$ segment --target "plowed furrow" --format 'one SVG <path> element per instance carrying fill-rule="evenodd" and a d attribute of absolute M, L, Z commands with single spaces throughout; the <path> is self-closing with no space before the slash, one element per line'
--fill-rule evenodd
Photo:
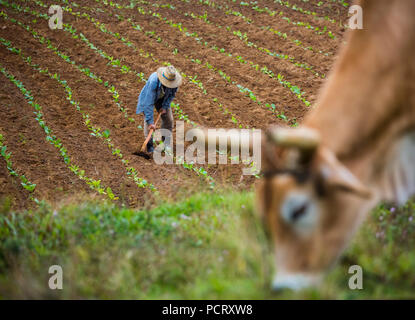
<path fill-rule="evenodd" d="M 111 187 L 115 194 L 122 194 L 121 188 L 127 178 L 121 166 L 115 161 L 115 157 L 111 154 L 106 146 L 91 135 L 84 124 L 82 118 L 66 100 L 64 91 L 52 80 L 47 78 L 43 75 L 37 74 L 27 68 L 21 60 L 17 57 L 12 55 L 8 55 L 5 65 L 8 69 L 12 70 L 19 79 L 23 79 L 26 87 L 32 91 L 37 102 L 44 107 L 43 113 L 46 121 L 51 129 L 59 135 L 64 146 L 72 156 L 75 163 L 79 164 L 85 171 L 87 176 L 97 180 L 102 180 L 103 184 Z M 136 203 L 139 196 L 138 192 L 134 191 Z M 127 199 L 132 190 L 128 190 L 129 192 L 124 195 Z M 43 57 L 49 55 L 45 51 Z M 28 49 L 27 52 L 35 51 Z M 36 51 L 41 53 L 41 49 Z M 3 37 L 7 35 L 2 34 Z"/>
<path fill-rule="evenodd" d="M 23 98 L 17 88 L 2 75 L 0 75 L 1 89 L 2 113 L 2 117 L 0 117 L 0 126 L 7 137 L 8 152 L 12 152 L 14 165 L 18 168 L 20 173 L 25 175 L 31 182 L 36 184 L 36 192 L 39 197 L 53 201 L 57 201 L 66 196 L 78 193 L 92 193 L 94 192 L 68 170 L 55 148 L 45 140 L 45 135 L 34 118 L 33 109 Z M 6 60 L 12 60 L 8 52 L 0 46 L 0 54 L 2 63 L 5 64 Z"/>
<path fill-rule="evenodd" d="M 257 11 L 252 8 L 256 5 L 241 6 L 239 1 L 234 2 L 223 0 L 218 3 L 225 3 L 229 6 L 230 10 L 234 10 L 240 12 L 240 13 L 253 21 L 260 21 L 261 25 L 271 27 L 275 30 L 285 33 L 292 38 L 299 40 L 307 46 L 311 46 L 317 50 L 324 52 L 335 53 L 341 37 L 336 37 L 336 39 L 332 39 L 326 35 L 318 35 L 312 30 L 302 26 L 297 26 L 282 18 L 284 17 L 289 19 L 293 18 L 291 14 L 281 15 L 279 14 L 280 10 L 276 11 L 272 16 L 268 13 L 264 11 Z M 259 7 L 262 9 L 267 5 Z M 294 22 L 299 22 L 298 20 Z"/>
<path fill-rule="evenodd" d="M 231 58 L 198 44 L 194 39 L 185 37 L 179 32 L 168 26 L 164 26 L 157 23 L 157 19 L 150 16 L 143 16 L 150 21 L 139 19 L 141 25 L 146 29 L 151 30 L 154 28 L 162 35 L 163 39 L 167 38 L 177 45 L 179 52 L 185 51 L 187 55 L 192 55 L 196 58 L 204 59 L 206 56 L 217 67 L 223 70 L 234 79 L 247 86 L 259 93 L 259 99 L 267 101 L 274 100 L 276 105 L 282 107 L 288 116 L 292 115 L 291 111 L 293 108 L 291 103 L 285 103 L 291 98 L 289 92 L 285 89 L 278 86 L 277 82 L 270 82 L 268 77 L 260 73 L 252 76 L 252 67 L 248 65 L 242 65 Z M 238 109 L 241 104 L 239 101 L 236 103 L 228 103 L 226 104 L 234 113 L 241 112 Z M 252 121 L 266 125 L 269 120 L 265 122 L 256 120 L 262 119 L 260 114 L 256 113 L 255 117 L 248 118 L 251 123 Z M 228 99 L 233 96 L 232 91 L 225 88 L 225 93 L 219 96 Z M 131 31 L 129 30 L 122 33 L 130 39 L 134 39 L 135 30 Z M 212 84 L 218 92 L 222 87 L 218 84 L 213 82 Z M 240 94 L 237 90 L 235 97 L 240 101 Z M 123 11 L 126 16 L 131 15 L 130 11 Z M 167 51 L 167 57 L 172 58 L 171 53 Z M 243 112 L 251 109 L 249 107 L 243 109 Z M 178 58 L 174 57 L 175 65 Z M 300 116 L 305 112 L 302 109 Z M 115 12 L 122 11 L 114 9 Z M 183 44 L 179 48 L 178 44 Z M 193 53 L 198 51 L 198 55 Z M 212 76 L 207 76 L 208 80 Z M 157 53 L 161 54 L 162 50 Z M 294 112 L 296 118 L 297 113 Z M 241 117 L 245 116 L 241 113 Z M 104 17 L 99 18 L 104 20 Z M 294 104 L 299 104 L 295 101 Z"/>

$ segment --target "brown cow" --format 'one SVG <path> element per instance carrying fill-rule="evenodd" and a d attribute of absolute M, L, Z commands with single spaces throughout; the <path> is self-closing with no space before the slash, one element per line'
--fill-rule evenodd
<path fill-rule="evenodd" d="M 343 49 L 316 103 L 316 107 L 306 118 L 299 129 L 285 129 L 277 128 L 269 130 L 262 148 L 262 167 L 265 177 L 260 181 L 257 191 L 259 210 L 274 245 L 277 274 L 273 282 L 273 288 L 278 289 L 286 287 L 296 289 L 319 283 L 325 271 L 335 262 L 346 246 L 357 228 L 371 209 L 381 201 L 392 201 L 403 204 L 415 191 L 415 0 L 365 0 L 359 3 L 363 8 L 364 30 L 348 30 L 347 45 Z"/>

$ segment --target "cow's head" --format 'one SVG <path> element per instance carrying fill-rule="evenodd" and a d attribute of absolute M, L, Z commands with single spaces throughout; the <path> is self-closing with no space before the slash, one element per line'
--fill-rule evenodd
<path fill-rule="evenodd" d="M 257 188 L 257 200 L 260 214 L 275 252 L 276 274 L 272 285 L 274 289 L 288 288 L 297 289 L 317 284 L 325 271 L 333 264 L 342 251 L 356 226 L 359 224 L 362 210 L 368 210 L 370 192 L 330 151 L 320 144 L 320 138 L 318 132 L 308 128 L 290 129 L 277 128 L 269 130 L 262 141 L 262 168 L 264 175 Z"/>

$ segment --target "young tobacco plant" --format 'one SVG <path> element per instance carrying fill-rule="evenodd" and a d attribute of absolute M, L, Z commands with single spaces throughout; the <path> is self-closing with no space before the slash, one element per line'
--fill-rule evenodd
<path fill-rule="evenodd" d="M 3 158 L 6 163 L 6 166 L 9 173 L 12 177 L 15 177 L 19 179 L 21 184 L 24 189 L 31 193 L 34 192 L 35 188 L 36 188 L 36 184 L 32 183 L 23 175 L 19 174 L 15 168 L 14 169 L 13 164 L 11 158 L 11 152 L 7 152 L 7 147 L 4 142 L 4 137 L 1 133 L 0 136 L 0 154 Z"/>
<path fill-rule="evenodd" d="M 35 70 L 42 74 L 45 74 L 59 83 L 63 88 L 67 96 L 67 100 L 73 105 L 78 112 L 80 112 L 84 120 L 84 123 L 91 132 L 92 136 L 103 139 L 106 143 L 112 154 L 118 157 L 126 167 L 127 174 L 135 183 L 140 188 L 146 187 L 153 191 L 158 191 L 155 187 L 144 179 L 139 177 L 136 169 L 132 167 L 128 167 L 128 160 L 124 159 L 122 152 L 112 143 L 112 139 L 110 137 L 110 131 L 106 129 L 102 131 L 101 128 L 92 125 L 90 116 L 87 112 L 83 111 L 78 101 L 73 100 L 73 93 L 71 88 L 67 83 L 67 81 L 62 79 L 61 76 L 56 73 L 52 74 L 47 68 L 41 68 L 39 65 L 31 63 L 31 57 L 26 57 L 21 53 L 21 49 L 18 49 L 13 46 L 10 41 L 0 37 L 0 43 L 7 47 L 8 50 L 19 55 L 22 60 Z M 106 191 L 111 199 L 112 192 Z M 78 170 L 74 171 L 72 172 L 78 172 Z"/>
<path fill-rule="evenodd" d="M 101 186 L 100 180 L 95 180 L 86 176 L 84 170 L 74 170 L 72 165 L 74 164 L 67 150 L 63 145 L 60 139 L 55 136 L 52 131 L 47 125 L 43 115 L 42 108 L 39 104 L 35 102 L 34 98 L 29 90 L 26 89 L 22 82 L 13 75 L 6 70 L 1 64 L 0 67 L 0 72 L 11 82 L 18 88 L 26 100 L 28 104 L 32 106 L 34 109 L 35 118 L 39 125 L 44 131 L 46 135 L 46 140 L 58 149 L 59 153 L 63 159 L 68 168 L 89 186 L 100 194 L 106 195 L 112 200 L 117 200 L 117 197 L 112 197 L 105 191 L 105 187 Z M 106 190 L 110 190 L 109 186 Z"/>

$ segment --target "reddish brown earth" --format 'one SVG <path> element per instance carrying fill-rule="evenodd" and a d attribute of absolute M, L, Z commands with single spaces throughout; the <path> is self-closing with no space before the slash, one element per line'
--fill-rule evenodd
<path fill-rule="evenodd" d="M 186 78 L 175 99 L 189 119 L 204 126 L 232 128 L 236 127 L 229 114 L 225 114 L 219 107 L 220 102 L 232 113 L 241 125 L 262 129 L 274 124 L 283 125 L 289 124 L 276 118 L 269 110 L 253 101 L 237 89 L 236 84 L 249 88 L 262 103 L 272 103 L 291 120 L 300 122 L 309 109 L 292 92 L 249 64 L 240 63 L 234 57 L 241 56 L 246 60 L 277 73 L 305 92 L 304 98 L 313 103 L 324 79 L 286 60 L 270 56 L 247 44 L 226 30 L 226 26 L 247 36 L 257 46 L 294 57 L 295 61 L 312 65 L 316 72 L 327 74 L 333 64 L 335 55 L 342 41 L 344 30 L 340 23 L 332 23 L 324 19 L 326 15 L 339 22 L 347 20 L 347 7 L 334 3 L 317 6 L 317 1 L 306 2 L 295 0 L 289 2 L 321 15 L 321 19 L 290 9 L 273 1 L 259 0 L 258 6 L 281 12 L 292 21 L 301 21 L 321 28 L 325 26 L 334 33 L 337 39 L 331 39 L 306 28 L 292 25 L 280 17 L 256 12 L 249 7 L 227 0 L 215 1 L 215 6 L 208 6 L 194 0 L 185 1 L 179 0 L 142 2 L 138 4 L 146 13 L 149 9 L 174 23 L 181 23 L 189 33 L 196 32 L 199 37 L 210 44 L 205 46 L 151 14 L 141 14 L 135 9 L 118 9 L 93 0 L 78 1 L 82 7 L 73 6 L 73 10 L 88 14 L 131 42 L 131 47 L 96 28 L 89 20 L 64 13 L 64 23 L 71 24 L 97 47 L 137 72 L 143 72 L 146 78 L 167 60 L 187 75 L 194 76 L 203 83 L 206 94 Z M 0 9 L 10 17 L 30 26 L 78 64 L 88 68 L 97 75 L 114 85 L 119 93 L 122 104 L 128 108 L 128 114 L 135 122 L 128 121 L 119 110 L 106 88 L 85 75 L 33 38 L 31 34 L 10 21 L 0 18 L 0 36 L 10 41 L 35 63 L 62 77 L 73 90 L 73 99 L 80 102 L 82 109 L 89 114 L 94 125 L 110 131 L 112 140 L 139 175 L 156 186 L 162 198 L 174 198 L 183 193 L 208 187 L 205 180 L 179 165 L 162 165 L 131 155 L 144 140 L 143 133 L 137 126 L 142 125 L 143 117 L 135 114 L 137 97 L 144 84 L 132 73 L 122 73 L 99 54 L 79 39 L 74 39 L 65 30 L 50 30 L 47 21 L 0 5 Z M 18 56 L 0 45 L 0 64 L 22 82 L 42 107 L 46 123 L 63 143 L 75 163 L 84 170 L 87 176 L 99 180 L 120 198 L 119 202 L 131 206 L 142 206 L 159 198 L 147 189 L 138 188 L 127 175 L 124 165 L 113 155 L 102 140 L 91 136 L 79 112 L 67 101 L 64 89 L 55 81 L 31 68 Z M 90 188 L 67 168 L 57 149 L 45 140 L 46 135 L 35 120 L 33 110 L 16 86 L 0 74 L 0 132 L 4 137 L 15 169 L 37 185 L 33 196 L 54 202 L 80 195 L 97 196 L 96 192 Z M 30 207 L 33 203 L 19 181 L 8 174 L 5 161 L 0 157 L 0 198 L 9 197 L 16 207 Z M 217 185 L 230 185 L 236 188 L 249 188 L 256 179 L 252 177 L 241 178 L 241 165 L 206 166 L 207 171 L 215 180 Z M 23 6 L 46 14 L 48 9 L 30 1 L 14 1 Z M 332 54 L 326 55 L 301 48 L 289 40 L 297 40 L 316 49 Z M 204 67 L 206 62 L 225 73 L 236 83 L 226 82 L 219 73 Z M 144 33 L 133 29 L 129 22 L 118 20 L 117 13 L 143 27 Z M 286 41 L 263 28 L 271 27 L 289 35 Z M 228 10 L 239 12 L 250 20 L 250 24 L 238 16 L 224 14 Z M 153 54 L 158 61 L 138 54 L 137 49 Z M 233 57 L 211 49 L 213 45 L 223 49 Z M 208 22 L 196 17 L 206 15 Z M 194 63 L 190 59 L 199 59 L 202 64 Z M 131 2 L 119 0 L 120 4 L 127 5 Z M 45 0 L 47 6 L 57 3 Z M 156 31 L 153 36 L 147 31 Z M 170 4 L 174 7 L 159 6 Z"/>

